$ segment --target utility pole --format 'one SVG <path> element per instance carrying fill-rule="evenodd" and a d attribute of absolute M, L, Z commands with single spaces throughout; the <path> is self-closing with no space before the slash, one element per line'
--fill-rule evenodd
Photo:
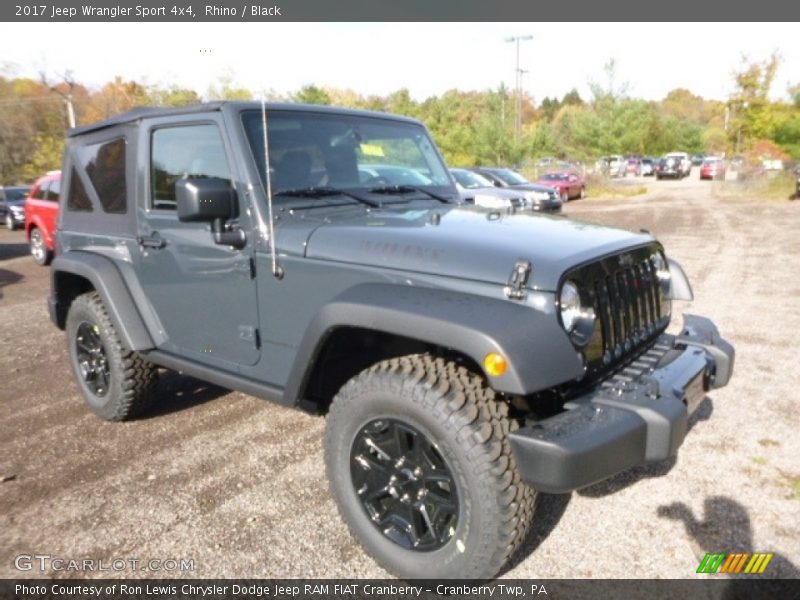
<path fill-rule="evenodd" d="M 64 80 L 68 87 L 67 93 L 62 92 L 54 85 L 49 84 L 44 73 L 41 73 L 41 79 L 42 83 L 48 86 L 49 90 L 56 93 L 61 96 L 64 102 L 66 113 L 67 128 L 74 128 L 76 125 L 73 96 L 73 91 L 76 84 L 71 78 L 69 74 L 65 75 Z"/>
<path fill-rule="evenodd" d="M 525 71 L 520 70 L 520 42 L 534 39 L 532 35 L 526 35 L 524 36 L 514 36 L 505 38 L 505 42 L 511 42 L 516 44 L 515 86 L 516 100 L 516 110 L 515 133 L 516 138 L 520 138 L 522 121 L 521 116 L 521 86 L 522 76 Z"/>

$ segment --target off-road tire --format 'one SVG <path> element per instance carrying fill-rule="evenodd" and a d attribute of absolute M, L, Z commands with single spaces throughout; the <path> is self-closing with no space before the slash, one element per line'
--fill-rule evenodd
<path fill-rule="evenodd" d="M 519 425 L 508 417 L 508 404 L 497 400 L 484 378 L 451 361 L 425 354 L 406 356 L 383 361 L 360 373 L 343 386 L 333 401 L 327 419 L 324 445 L 326 465 L 331 492 L 351 533 L 381 566 L 400 577 L 481 579 L 495 576 L 526 537 L 533 514 L 535 492 L 520 480 L 507 435 Z M 356 491 L 351 473 L 351 449 L 358 433 L 367 423 L 384 418 L 401 421 L 420 431 L 432 441 L 452 472 L 459 498 L 458 519 L 453 536 L 440 548 L 424 552 L 407 549 L 388 539 L 369 517 Z"/>
<path fill-rule="evenodd" d="M 138 354 L 125 348 L 119 338 L 98 293 L 90 292 L 77 297 L 72 303 L 68 312 L 66 324 L 66 335 L 70 364 L 77 384 L 88 406 L 96 414 L 107 421 L 122 421 L 141 415 L 153 403 L 157 381 L 157 370 L 155 366 L 144 359 Z M 76 342 L 79 328 L 84 322 L 95 328 L 104 349 L 110 375 L 109 385 L 105 395 L 99 396 L 87 385 L 82 374 L 78 359 Z"/>

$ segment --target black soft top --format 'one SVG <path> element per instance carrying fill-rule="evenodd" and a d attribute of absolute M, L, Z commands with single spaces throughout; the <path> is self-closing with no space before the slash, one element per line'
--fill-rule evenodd
<path fill-rule="evenodd" d="M 224 106 L 230 106 L 237 110 L 252 109 L 261 109 L 261 103 L 256 101 L 246 102 L 239 102 L 216 101 L 175 108 L 151 107 L 137 107 L 108 119 L 91 124 L 70 129 L 67 134 L 68 137 L 76 137 L 87 133 L 133 122 L 145 118 L 221 111 Z M 266 103 L 267 110 L 284 110 L 347 114 L 371 117 L 385 118 L 419 124 L 418 120 L 398 115 L 378 112 L 321 105 L 314 105 L 294 103 Z"/>

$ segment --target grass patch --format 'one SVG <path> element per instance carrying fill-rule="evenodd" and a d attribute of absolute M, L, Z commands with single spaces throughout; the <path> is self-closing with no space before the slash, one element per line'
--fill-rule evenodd
<path fill-rule="evenodd" d="M 646 186 L 628 182 L 624 179 L 614 179 L 606 177 L 594 176 L 590 176 L 585 179 L 587 192 L 587 196 L 594 198 L 602 197 L 607 198 L 631 197 L 645 194 L 648 190 Z"/>
<path fill-rule="evenodd" d="M 800 475 L 792 474 L 779 469 L 779 473 L 780 473 L 785 483 L 789 486 L 791 498 L 796 500 L 800 500 Z"/>
<path fill-rule="evenodd" d="M 765 465 L 767 461 L 765 457 L 759 456 L 754 456 L 756 457 L 751 457 L 751 459 L 755 464 L 760 465 Z"/>
<path fill-rule="evenodd" d="M 766 448 L 769 447 L 777 447 L 781 445 L 778 441 L 767 438 L 763 438 L 758 441 L 758 442 L 761 446 Z"/>
<path fill-rule="evenodd" d="M 796 182 L 795 177 L 791 172 L 781 172 L 779 173 L 752 177 L 744 180 L 722 181 L 713 181 L 712 186 L 712 196 L 723 199 L 757 199 L 780 200 L 794 200 Z"/>

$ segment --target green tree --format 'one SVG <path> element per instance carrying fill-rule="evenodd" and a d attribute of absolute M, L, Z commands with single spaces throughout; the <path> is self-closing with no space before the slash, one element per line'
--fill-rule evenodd
<path fill-rule="evenodd" d="M 308 104 L 331 105 L 331 98 L 327 92 L 322 88 L 312 85 L 307 85 L 302 87 L 299 91 L 291 95 L 291 99 L 295 102 Z"/>

